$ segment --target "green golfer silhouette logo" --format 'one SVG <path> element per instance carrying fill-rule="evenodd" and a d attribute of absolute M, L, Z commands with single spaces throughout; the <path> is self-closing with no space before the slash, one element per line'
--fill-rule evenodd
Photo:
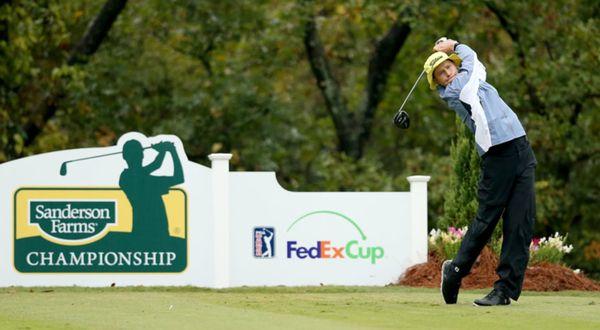
<path fill-rule="evenodd" d="M 145 242 L 157 242 L 169 240 L 168 221 L 162 196 L 169 193 L 169 188 L 184 182 L 184 177 L 180 160 L 173 142 L 160 142 L 151 146 L 159 153 L 150 164 L 143 166 L 144 149 L 139 141 L 131 139 L 123 145 L 123 158 L 127 163 L 127 168 L 122 171 L 119 182 L 121 188 L 125 193 L 133 209 L 133 223 L 132 234 L 137 238 Z M 172 157 L 174 170 L 172 176 L 157 176 L 151 174 L 160 168 L 167 153 Z"/>

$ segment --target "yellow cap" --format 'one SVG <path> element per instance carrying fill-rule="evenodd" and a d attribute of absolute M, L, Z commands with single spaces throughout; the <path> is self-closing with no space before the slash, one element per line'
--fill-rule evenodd
<path fill-rule="evenodd" d="M 427 79 L 432 90 L 435 90 L 437 85 L 433 77 L 433 73 L 438 66 L 446 60 L 450 60 L 454 62 L 459 67 L 461 63 L 460 57 L 456 54 L 447 55 L 446 53 L 440 51 L 430 55 L 424 64 L 424 69 L 427 75 Z"/>

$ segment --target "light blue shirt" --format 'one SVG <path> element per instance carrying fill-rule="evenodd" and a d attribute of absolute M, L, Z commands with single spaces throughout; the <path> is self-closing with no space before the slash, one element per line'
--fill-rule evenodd
<path fill-rule="evenodd" d="M 462 61 L 456 77 L 445 87 L 438 85 L 438 91 L 441 98 L 446 101 L 449 107 L 456 112 L 459 117 L 476 136 L 476 140 L 477 150 L 480 156 L 487 152 L 488 148 L 482 148 L 483 143 L 477 139 L 477 129 L 485 129 L 490 141 L 485 144 L 493 146 L 524 136 L 526 133 L 517 116 L 507 104 L 502 99 L 495 88 L 484 80 L 478 79 L 479 86 L 477 90 L 477 94 L 485 118 L 479 118 L 478 122 L 484 127 L 477 127 L 474 115 L 471 111 L 471 106 L 460 99 L 461 93 L 471 78 L 476 65 L 480 65 L 483 70 L 483 66 L 478 62 L 476 53 L 469 47 L 463 44 L 456 45 L 455 51 Z M 485 77 L 485 71 L 482 76 Z"/>

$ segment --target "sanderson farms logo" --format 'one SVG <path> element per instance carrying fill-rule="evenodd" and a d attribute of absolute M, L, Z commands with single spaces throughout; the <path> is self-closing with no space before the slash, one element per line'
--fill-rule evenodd
<path fill-rule="evenodd" d="M 100 156 L 112 156 L 120 154 L 128 165 L 124 168 L 118 160 L 116 170 L 120 172 L 119 187 L 102 188 L 90 187 L 24 187 L 14 193 L 14 267 L 21 272 L 182 272 L 187 266 L 187 197 L 184 190 L 172 187 L 184 182 L 182 167 L 173 142 L 161 142 L 144 148 L 138 140 L 129 140 L 123 146 L 123 151 Z M 170 154 L 172 162 L 172 175 L 155 176 L 151 173 L 162 166 L 163 159 Z M 154 148 L 154 161 L 143 167 L 144 149 Z M 73 161 L 63 163 L 59 174 L 66 175 L 66 164 Z"/>
<path fill-rule="evenodd" d="M 85 244 L 93 241 L 106 232 L 107 232 L 110 225 L 114 226 L 116 222 L 116 200 L 98 201 L 65 201 L 43 200 L 38 201 L 33 200 L 29 201 L 30 224 L 37 224 L 40 229 L 43 233 L 43 236 L 49 240 L 65 244 Z"/>

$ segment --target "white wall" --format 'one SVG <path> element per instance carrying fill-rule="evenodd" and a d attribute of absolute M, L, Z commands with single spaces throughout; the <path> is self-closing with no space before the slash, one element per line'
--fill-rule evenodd
<path fill-rule="evenodd" d="M 350 285 L 384 285 L 395 281 L 404 269 L 411 265 L 410 244 L 410 194 L 405 192 L 287 192 L 277 184 L 274 173 L 231 173 L 231 240 L 236 246 L 231 252 L 231 285 L 312 285 L 327 284 Z M 297 241 L 299 246 L 314 247 L 317 241 L 330 241 L 333 246 L 344 246 L 351 240 L 357 240 L 361 246 L 381 247 L 385 255 L 373 264 L 370 259 L 350 259 L 346 254 L 344 259 L 332 258 L 298 259 L 293 252 L 288 259 L 286 242 Z M 252 254 L 251 232 L 254 226 L 273 226 L 276 231 L 276 256 L 271 259 L 255 258 Z M 360 232 L 348 221 L 334 214 L 318 213 L 299 221 L 288 231 L 295 219 L 314 211 L 332 211 L 345 215 L 354 221 L 366 236 L 366 240 L 362 239 Z"/>
<path fill-rule="evenodd" d="M 218 288 L 247 285 L 314 285 L 327 284 L 350 285 L 383 285 L 396 281 L 408 266 L 427 260 L 427 177 L 410 177 L 411 192 L 289 192 L 279 185 L 273 172 L 229 172 L 228 162 L 230 154 L 211 154 L 212 169 L 188 161 L 180 140 L 174 136 L 160 136 L 148 138 L 138 133 L 127 133 L 115 147 L 67 150 L 28 157 L 0 165 L 0 286 L 105 286 L 114 283 L 118 285 L 191 285 Z M 59 175 L 60 166 L 65 160 L 121 151 L 124 141 L 134 137 L 148 144 L 168 140 L 175 144 L 184 169 L 185 183 L 177 187 L 186 190 L 188 213 L 187 233 L 188 251 L 187 269 L 177 273 L 21 273 L 14 268 L 13 258 L 14 235 L 13 226 L 13 193 L 22 187 L 118 187 L 119 175 L 126 165 L 119 155 L 69 164 L 67 176 Z M 358 246 L 375 248 L 385 254 L 379 259 L 352 259 L 343 251 L 344 258 L 287 258 L 287 242 L 296 241 L 297 246 L 313 247 L 317 241 L 329 241 L 332 246 L 341 247 L 354 240 L 356 244 L 349 247 L 352 253 Z M 258 258 L 253 255 L 254 246 L 253 231 L 255 227 L 273 227 L 275 231 L 275 256 L 271 258 Z M 165 175 L 172 172 L 172 162 L 166 160 L 159 172 Z M 147 159 L 152 159 L 157 152 L 146 149 Z M 296 222 L 301 217 L 312 212 L 317 212 Z"/>

